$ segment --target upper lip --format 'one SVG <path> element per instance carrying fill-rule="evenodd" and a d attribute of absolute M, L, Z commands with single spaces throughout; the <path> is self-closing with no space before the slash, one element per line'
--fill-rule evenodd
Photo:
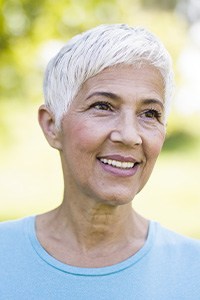
<path fill-rule="evenodd" d="M 109 155 L 98 156 L 98 159 L 103 159 L 101 158 L 107 159 L 114 160 L 122 162 L 130 162 L 135 163 L 140 162 L 131 156 L 123 156 L 119 154 L 111 154 Z"/>

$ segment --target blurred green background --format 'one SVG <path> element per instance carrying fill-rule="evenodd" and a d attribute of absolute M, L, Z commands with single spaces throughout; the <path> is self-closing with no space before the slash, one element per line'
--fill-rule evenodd
<path fill-rule="evenodd" d="M 63 186 L 59 156 L 57 152 L 48 146 L 37 123 L 37 108 L 43 102 L 42 87 L 42 79 L 45 67 L 48 61 L 60 48 L 64 42 L 74 35 L 102 23 L 127 23 L 134 26 L 141 25 L 148 28 L 160 37 L 171 54 L 174 64 L 176 87 L 171 115 L 168 126 L 168 134 L 164 148 L 149 182 L 142 192 L 134 200 L 133 205 L 138 211 L 148 218 L 154 219 L 172 229 L 189 236 L 200 238 L 200 181 L 199 177 L 200 159 L 200 86 L 199 72 L 200 68 L 200 1 L 196 0 L 85 0 L 0 0 L 1 13 L 0 18 L 0 162 L 1 169 L 0 176 L 0 220 L 12 219 L 43 212 L 55 207 L 61 202 Z"/>

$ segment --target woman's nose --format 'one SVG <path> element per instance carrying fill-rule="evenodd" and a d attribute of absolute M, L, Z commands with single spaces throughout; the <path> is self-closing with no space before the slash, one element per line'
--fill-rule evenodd
<path fill-rule="evenodd" d="M 139 130 L 139 125 L 137 121 L 137 117 L 135 115 L 134 117 L 132 113 L 127 113 L 120 117 L 116 122 L 117 123 L 115 127 L 112 131 L 110 137 L 111 141 L 114 142 L 122 143 L 125 145 L 133 147 L 137 145 L 141 145 L 142 143 L 142 139 Z"/>

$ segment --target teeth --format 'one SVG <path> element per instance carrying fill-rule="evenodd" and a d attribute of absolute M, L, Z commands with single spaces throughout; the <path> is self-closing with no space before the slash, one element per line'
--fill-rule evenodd
<path fill-rule="evenodd" d="M 112 166 L 124 169 L 128 169 L 133 168 L 134 164 L 133 162 L 122 162 L 115 160 L 107 159 L 103 158 L 99 158 L 101 159 L 99 160 L 105 164 L 112 165 Z"/>

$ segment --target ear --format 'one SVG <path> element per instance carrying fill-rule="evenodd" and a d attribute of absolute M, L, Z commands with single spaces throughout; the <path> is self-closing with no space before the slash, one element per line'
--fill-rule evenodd
<path fill-rule="evenodd" d="M 61 150 L 61 141 L 60 134 L 55 125 L 55 118 L 51 111 L 44 105 L 42 105 L 39 107 L 38 114 L 38 120 L 44 134 L 50 146 L 56 149 Z"/>

